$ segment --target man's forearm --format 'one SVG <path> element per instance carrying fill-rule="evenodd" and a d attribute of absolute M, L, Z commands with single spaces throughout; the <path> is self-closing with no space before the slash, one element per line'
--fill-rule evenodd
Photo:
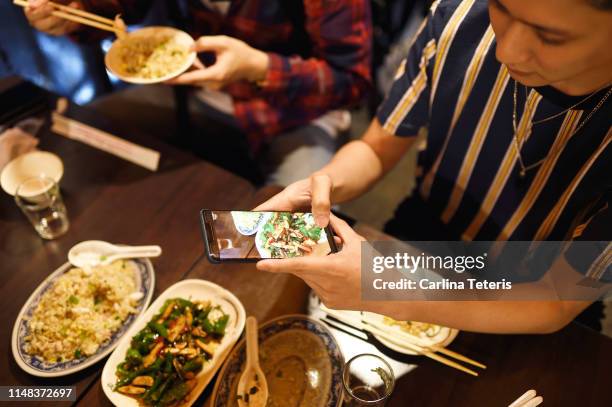
<path fill-rule="evenodd" d="M 318 172 L 330 176 L 333 186 L 331 199 L 333 203 L 340 203 L 358 197 L 370 188 L 383 174 L 382 165 L 379 158 L 369 145 L 359 139 L 348 143 L 337 152 L 332 161 Z"/>
<path fill-rule="evenodd" d="M 333 184 L 332 197 L 332 203 L 343 202 L 357 197 L 365 192 L 385 174 L 393 168 L 413 143 L 416 137 L 397 137 L 385 131 L 377 119 L 374 119 L 360 141 L 352 141 L 340 149 L 329 164 L 319 171 L 330 176 Z"/>

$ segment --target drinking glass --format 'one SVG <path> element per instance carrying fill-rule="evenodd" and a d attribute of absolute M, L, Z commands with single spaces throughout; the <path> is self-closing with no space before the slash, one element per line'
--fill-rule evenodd
<path fill-rule="evenodd" d="M 343 402 L 343 406 L 348 407 L 361 407 L 365 406 L 374 407 L 383 407 L 393 390 L 395 379 L 393 372 L 389 364 L 385 360 L 378 356 L 371 354 L 361 354 L 354 357 L 347 362 L 343 371 L 343 385 L 344 391 Z"/>
<path fill-rule="evenodd" d="M 45 239 L 53 239 L 65 234 L 69 227 L 69 222 L 66 209 L 61 196 L 58 184 L 52 178 L 42 175 L 41 176 L 30 178 L 22 182 L 18 187 L 15 194 L 15 201 L 22 211 L 24 213 L 40 236 Z"/>

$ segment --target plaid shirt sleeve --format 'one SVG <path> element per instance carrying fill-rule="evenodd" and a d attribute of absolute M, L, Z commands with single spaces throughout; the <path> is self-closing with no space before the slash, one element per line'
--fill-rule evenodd
<path fill-rule="evenodd" d="M 330 110 L 349 107 L 360 101 L 370 85 L 371 43 L 371 23 L 369 2 L 365 0 L 304 1 L 306 27 L 312 46 L 312 57 L 307 59 L 296 56 L 285 56 L 269 52 L 269 67 L 266 78 L 261 85 L 257 97 L 243 100 L 234 99 L 235 116 L 249 135 L 253 144 L 260 144 L 262 136 L 266 140 L 286 129 L 307 123 Z"/>

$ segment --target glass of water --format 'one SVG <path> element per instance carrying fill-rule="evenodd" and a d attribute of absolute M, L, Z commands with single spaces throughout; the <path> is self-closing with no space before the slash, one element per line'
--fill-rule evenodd
<path fill-rule="evenodd" d="M 373 406 L 380 407 L 384 406 L 387 400 L 393 391 L 395 380 L 393 372 L 389 364 L 385 360 L 378 356 L 371 354 L 361 354 L 354 357 L 347 362 L 343 371 L 343 385 L 344 391 L 343 402 L 343 406 L 349 407 L 354 407 Z"/>
<path fill-rule="evenodd" d="M 18 187 L 15 194 L 15 201 L 22 211 L 24 213 L 40 236 L 45 239 L 53 239 L 65 234 L 69 227 L 69 222 L 66 209 L 60 193 L 58 184 L 51 178 L 41 175 L 41 176 L 30 178 L 21 183 Z"/>

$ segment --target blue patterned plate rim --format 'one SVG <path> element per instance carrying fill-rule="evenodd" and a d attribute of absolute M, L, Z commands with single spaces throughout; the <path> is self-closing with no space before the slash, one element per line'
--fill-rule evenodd
<path fill-rule="evenodd" d="M 326 407 L 335 407 L 340 404 L 342 392 L 342 371 L 344 364 L 344 358 L 339 346 L 330 330 L 320 322 L 306 315 L 298 314 L 291 314 L 278 317 L 264 323 L 258 328 L 260 342 L 283 330 L 290 329 L 304 329 L 315 334 L 322 339 L 328 351 L 332 369 L 331 380 L 331 392 Z M 235 346 L 229 354 L 218 375 L 212 394 L 212 407 L 227 407 L 229 394 L 231 383 L 230 377 L 240 373 L 245 355 L 245 341 L 244 336 Z"/>
<path fill-rule="evenodd" d="M 27 322 L 23 317 L 31 315 L 44 293 L 51 288 L 53 282 L 63 274 L 73 267 L 68 261 L 49 275 L 34 291 L 27 300 L 19 312 L 13 327 L 11 345 L 13 356 L 18 366 L 29 374 L 40 377 L 60 377 L 80 371 L 96 363 L 108 355 L 116 346 L 121 338 L 135 321 L 144 313 L 150 303 L 154 293 L 155 275 L 153 266 L 148 258 L 129 259 L 136 264 L 139 272 L 140 282 L 140 290 L 144 295 L 137 308 L 137 313 L 130 315 L 121 327 L 113 334 L 109 340 L 102 344 L 96 353 L 90 356 L 63 362 L 47 363 L 34 356 L 28 355 L 25 351 L 25 343 L 24 339 L 28 332 Z"/>

